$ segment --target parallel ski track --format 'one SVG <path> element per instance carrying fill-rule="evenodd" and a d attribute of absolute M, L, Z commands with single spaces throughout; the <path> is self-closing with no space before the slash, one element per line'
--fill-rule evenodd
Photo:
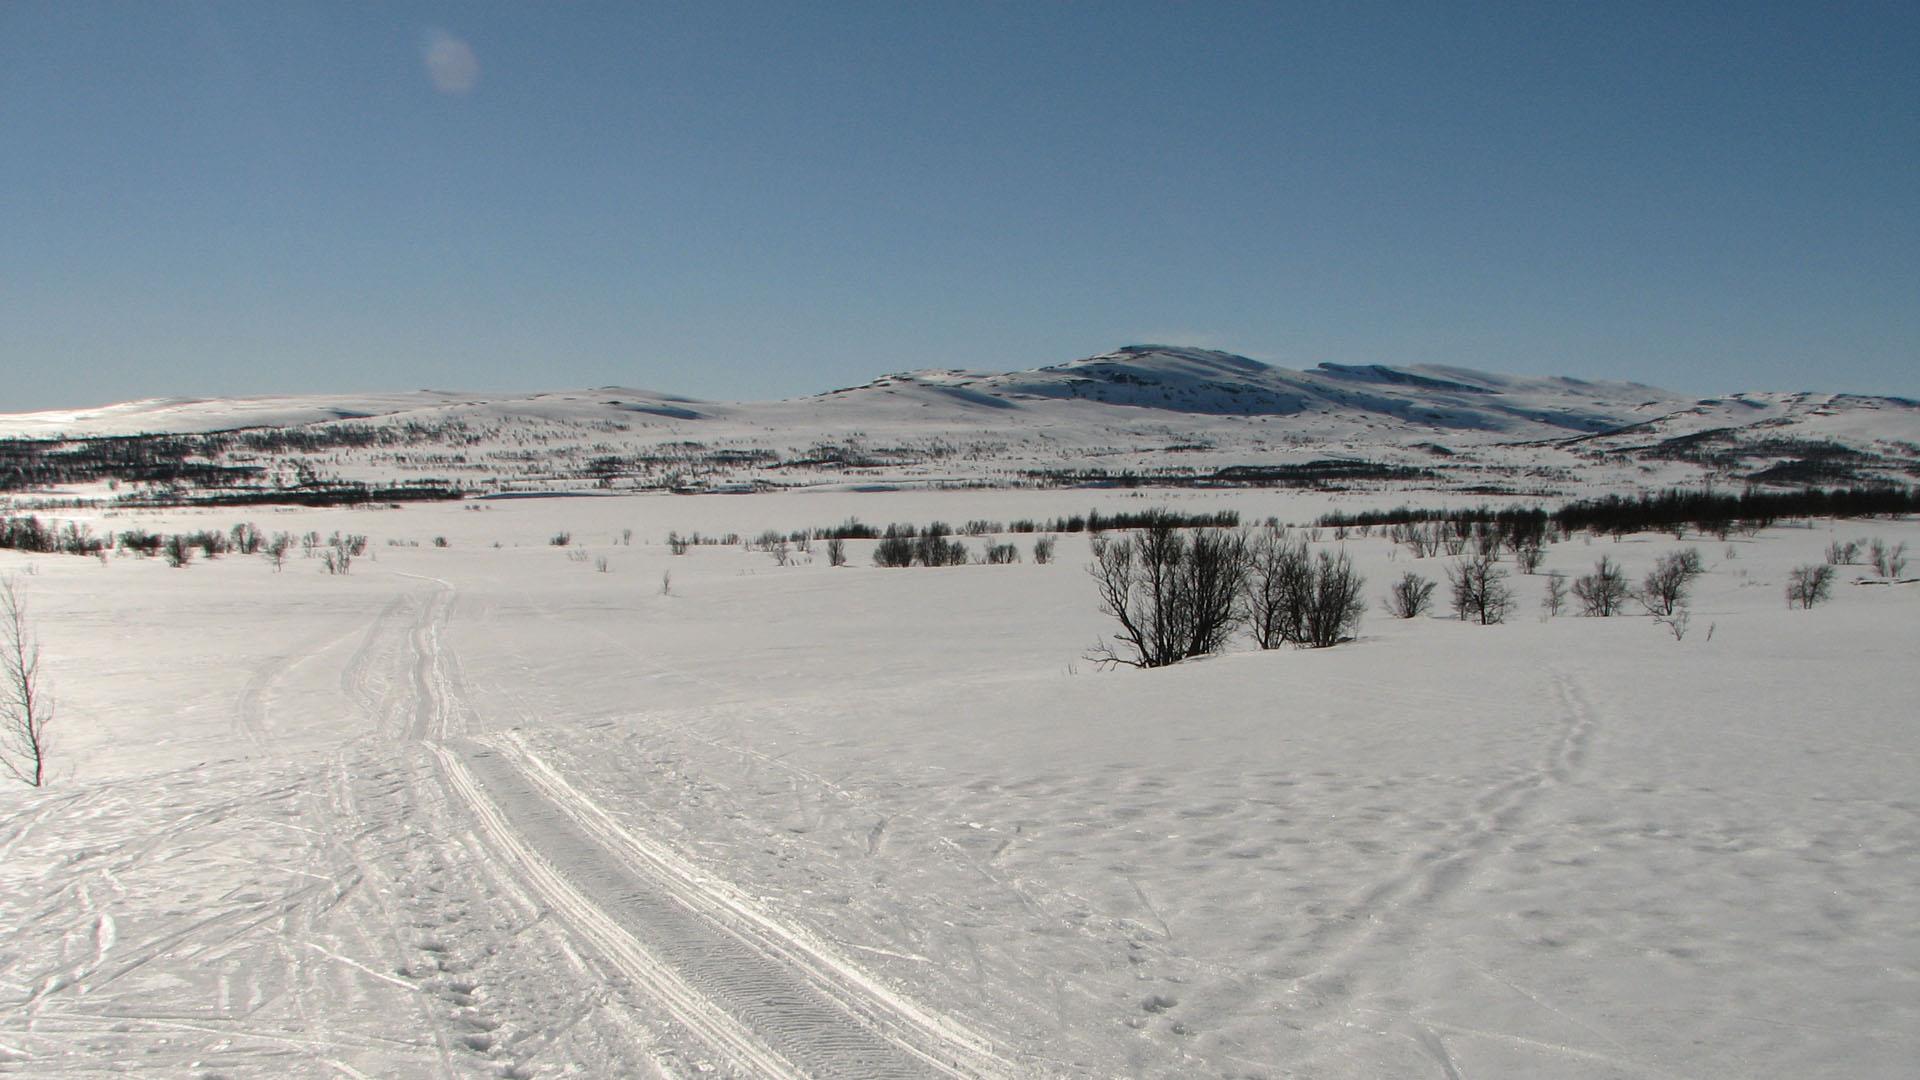
<path fill-rule="evenodd" d="M 468 808 L 486 840 L 557 915 L 737 1075 L 782 1080 L 822 1077 L 874 1080 L 928 1077 L 1011 1077 L 1019 1072 L 994 1054 L 985 1039 L 890 993 L 870 976 L 701 875 L 671 852 L 632 834 L 512 736 L 480 742 L 462 737 L 470 711 L 461 699 L 457 669 L 443 650 L 439 630 L 453 605 L 451 583 L 428 578 L 438 587 L 414 632 L 413 735 L 432 753 L 450 790 Z"/>
<path fill-rule="evenodd" d="M 485 745 L 519 773 L 580 832 L 617 857 L 617 862 L 689 911 L 771 961 L 798 972 L 819 992 L 882 1033 L 899 1049 L 910 1052 L 943 1075 L 981 1077 L 1011 1076 L 1014 1067 L 994 1054 L 988 1039 L 947 1018 L 924 1010 L 892 992 L 861 969 L 834 954 L 805 931 L 776 920 L 724 883 L 716 882 L 669 849 L 627 829 L 528 747 L 515 732 L 488 739 Z"/>

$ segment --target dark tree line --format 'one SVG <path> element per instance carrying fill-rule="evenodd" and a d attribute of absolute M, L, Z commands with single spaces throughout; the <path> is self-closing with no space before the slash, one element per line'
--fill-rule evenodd
<path fill-rule="evenodd" d="M 1920 513 L 1920 488 L 1850 487 L 1774 491 L 1751 489 L 1735 493 L 1672 489 L 1630 496 L 1613 495 L 1570 502 L 1553 511 L 1528 507 L 1439 509 L 1406 507 L 1324 515 L 1317 523 L 1323 526 L 1369 527 L 1442 523 L 1457 530 L 1492 532 L 1501 537 L 1543 536 L 1550 527 L 1565 535 L 1582 531 L 1619 534 L 1687 528 L 1718 535 L 1735 529 L 1757 530 L 1791 518 L 1857 518 Z"/>
<path fill-rule="evenodd" d="M 977 520 L 966 522 L 958 531 L 971 536 L 1000 534 L 1075 533 L 1138 529 L 1166 523 L 1179 528 L 1233 528 L 1241 524 L 1237 511 L 1193 513 L 1156 509 L 1136 512 L 1102 513 L 1097 510 L 1044 520 L 1018 519 L 1008 522 Z M 837 525 L 790 532 L 788 537 L 796 542 L 803 538 L 877 540 L 900 537 L 913 538 L 927 531 L 936 530 L 949 535 L 957 531 L 943 522 L 936 521 L 924 526 L 907 523 L 896 523 L 881 527 L 862 522 L 857 518 L 850 518 Z"/>
<path fill-rule="evenodd" d="M 110 545 L 110 539 L 94 536 L 88 528 L 74 523 L 44 522 L 36 516 L 0 517 L 0 549 L 10 549 L 33 553 L 56 553 L 82 555 L 98 555 Z"/>

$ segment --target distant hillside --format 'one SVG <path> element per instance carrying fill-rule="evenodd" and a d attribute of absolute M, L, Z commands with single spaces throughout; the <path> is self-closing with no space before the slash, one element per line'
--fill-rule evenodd
<path fill-rule="evenodd" d="M 619 387 L 513 395 L 425 391 L 369 395 L 146 400 L 85 410 L 0 416 L 0 490 L 22 500 L 206 501 L 391 499 L 536 490 L 741 490 L 839 485 L 1093 484 L 1408 486 L 1520 496 L 1704 482 L 1776 484 L 1913 483 L 1920 475 L 1920 404 L 1900 398 L 1758 392 L 1698 401 L 1641 384 L 1508 376 L 1451 367 L 1323 364 L 1301 372 L 1214 350 L 1145 344 L 1029 371 L 916 371 L 795 400 L 723 403 Z"/>
<path fill-rule="evenodd" d="M 1196 415 L 1293 418 L 1314 417 L 1314 427 L 1325 428 L 1330 420 L 1363 428 L 1386 421 L 1429 433 L 1451 431 L 1521 437 L 1605 431 L 1688 405 L 1687 398 L 1634 383 L 1594 383 L 1571 379 L 1527 379 L 1452 368 L 1322 365 L 1304 372 L 1280 368 L 1226 352 L 1144 344 L 1037 370 L 991 374 L 933 370 L 889 376 L 835 393 L 869 398 L 879 393 L 908 393 L 960 403 L 1002 408 L 1069 400 Z"/>

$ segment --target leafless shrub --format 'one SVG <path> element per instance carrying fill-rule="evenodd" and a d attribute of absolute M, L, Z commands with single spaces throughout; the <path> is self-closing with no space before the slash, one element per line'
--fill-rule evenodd
<path fill-rule="evenodd" d="M 1352 638 L 1366 607 L 1360 593 L 1365 580 L 1353 570 L 1348 554 L 1322 551 L 1310 559 L 1305 541 L 1294 537 L 1283 529 L 1267 528 L 1242 539 L 1245 556 L 1242 603 L 1243 614 L 1258 645 L 1265 650 L 1279 647 L 1282 643 L 1319 648 L 1329 647 Z"/>
<path fill-rule="evenodd" d="M 1047 564 L 1053 561 L 1055 549 L 1055 538 L 1047 536 L 1037 538 L 1034 542 L 1032 550 L 1033 561 L 1037 564 Z"/>
<path fill-rule="evenodd" d="M 1691 547 L 1684 550 L 1669 552 L 1658 557 L 1655 567 L 1644 578 L 1638 597 L 1649 613 L 1658 616 L 1671 616 L 1686 600 L 1691 582 L 1705 572 L 1699 549 Z"/>
<path fill-rule="evenodd" d="M 1386 603 L 1388 612 L 1397 618 L 1406 619 L 1416 618 L 1430 609 L 1436 583 L 1413 572 L 1406 572 L 1390 588 Z"/>
<path fill-rule="evenodd" d="M 943 522 L 932 522 L 914 541 L 914 561 L 927 567 L 956 566 L 966 565 L 970 558 L 970 552 L 965 542 L 955 539 L 948 539 L 951 535 L 951 529 Z"/>
<path fill-rule="evenodd" d="M 1808 609 L 1829 598 L 1834 572 L 1832 564 L 1807 564 L 1790 571 L 1785 589 L 1788 606 Z"/>
<path fill-rule="evenodd" d="M 1471 619 L 1483 625 L 1502 623 L 1512 611 L 1515 601 L 1511 588 L 1505 583 L 1509 574 L 1489 555 L 1483 554 L 1448 565 L 1447 572 L 1452 591 L 1453 608 L 1462 622 Z"/>
<path fill-rule="evenodd" d="M 1393 539 L 1405 545 L 1417 559 L 1439 554 L 1445 535 L 1445 526 L 1439 522 L 1415 523 L 1394 526 Z"/>
<path fill-rule="evenodd" d="M 1667 614 L 1654 616 L 1654 621 L 1666 627 L 1671 633 L 1676 641 L 1683 640 L 1688 630 L 1690 621 L 1690 612 L 1682 606 Z"/>
<path fill-rule="evenodd" d="M 837 537 L 829 539 L 827 543 L 827 552 L 831 566 L 836 567 L 844 566 L 847 562 L 844 539 Z"/>
<path fill-rule="evenodd" d="M 293 547 L 294 539 L 290 533 L 282 531 L 275 534 L 266 544 L 264 548 L 264 553 L 276 572 L 281 570 L 287 556 Z"/>
<path fill-rule="evenodd" d="M 229 535 L 228 546 L 235 552 L 245 555 L 258 554 L 265 540 L 259 529 L 250 523 L 242 523 L 232 526 Z"/>
<path fill-rule="evenodd" d="M 882 538 L 875 546 L 873 560 L 876 566 L 885 567 L 907 567 L 913 564 L 915 547 L 913 538 L 901 535 L 891 535 Z"/>
<path fill-rule="evenodd" d="M 1572 586 L 1572 593 L 1582 604 L 1583 614 L 1595 617 L 1608 617 L 1617 614 L 1629 596 L 1630 590 L 1626 577 L 1617 564 L 1609 557 L 1604 556 L 1596 564 L 1595 572 L 1576 578 Z"/>
<path fill-rule="evenodd" d="M 1560 615 L 1564 609 L 1568 592 L 1567 579 L 1563 572 L 1553 571 L 1547 576 L 1547 589 L 1542 601 L 1543 609 L 1550 618 Z"/>
<path fill-rule="evenodd" d="M 1345 550 L 1335 553 L 1323 550 L 1317 553 L 1310 580 L 1310 594 L 1303 637 L 1299 643 L 1311 648 L 1326 648 L 1354 638 L 1366 604 L 1360 595 L 1365 579 L 1355 571 Z"/>
<path fill-rule="evenodd" d="M 1543 561 L 1545 552 L 1543 546 L 1536 541 L 1522 544 L 1515 549 L 1516 562 L 1524 574 L 1531 575 L 1535 573 Z"/>
<path fill-rule="evenodd" d="M 1907 563 L 1906 554 L 1907 546 L 1904 542 L 1890 546 L 1881 538 L 1876 537 L 1871 540 L 1869 546 L 1869 560 L 1877 575 L 1883 578 L 1898 578 L 1904 573 Z"/>
<path fill-rule="evenodd" d="M 1244 613 L 1256 644 L 1263 649 L 1274 649 L 1285 643 L 1297 643 L 1304 637 L 1307 605 L 1312 595 L 1311 581 L 1312 567 L 1305 541 L 1295 537 L 1285 528 L 1268 527 L 1254 532 L 1245 540 L 1246 558 Z"/>
<path fill-rule="evenodd" d="M 1156 668 L 1220 650 L 1239 621 L 1239 594 L 1245 559 L 1245 543 L 1239 535 L 1219 530 L 1203 530 L 1189 534 L 1166 523 L 1154 523 L 1133 536 L 1116 540 L 1103 538 L 1095 546 L 1095 560 L 1088 570 L 1097 583 L 1102 612 L 1119 620 L 1120 630 L 1110 642 L 1099 644 L 1090 658 L 1099 662 Z"/>

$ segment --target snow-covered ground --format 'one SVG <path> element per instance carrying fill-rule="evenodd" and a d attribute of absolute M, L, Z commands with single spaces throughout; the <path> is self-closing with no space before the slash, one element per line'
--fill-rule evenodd
<path fill-rule="evenodd" d="M 157 560 L 0 555 L 31 607 L 61 711 L 52 787 L 0 791 L 0 1073 L 30 1076 L 555 1076 L 1902 1077 L 1920 1057 L 1920 669 L 1920 584 L 1855 584 L 1847 566 L 1827 606 L 1787 610 L 1782 580 L 1837 538 L 1920 542 L 1920 522 L 1797 523 L 1731 542 L 1646 536 L 1554 545 L 1543 568 L 1579 573 L 1607 554 L 1637 579 L 1663 550 L 1697 544 L 1706 560 L 1683 641 L 1647 617 L 1541 619 L 1542 577 L 1515 576 L 1522 607 L 1506 626 L 1386 618 L 1377 605 L 1392 575 L 1443 571 L 1376 537 L 1347 539 L 1374 604 L 1357 643 L 1325 651 L 1236 652 L 1168 669 L 1103 671 L 1081 657 L 1110 627 L 1096 609 L 1084 536 L 1063 536 L 1056 564 L 997 566 L 879 570 L 858 541 L 845 568 L 714 546 L 670 556 L 667 531 L 754 534 L 837 523 L 1021 518 L 1162 505 L 1300 522 L 1361 501 L 1299 494 L 984 492 L 498 500 L 379 511 L 193 511 L 92 519 L 98 533 L 132 526 L 365 532 L 373 545 L 346 577 L 232 556 L 173 571 Z"/>

